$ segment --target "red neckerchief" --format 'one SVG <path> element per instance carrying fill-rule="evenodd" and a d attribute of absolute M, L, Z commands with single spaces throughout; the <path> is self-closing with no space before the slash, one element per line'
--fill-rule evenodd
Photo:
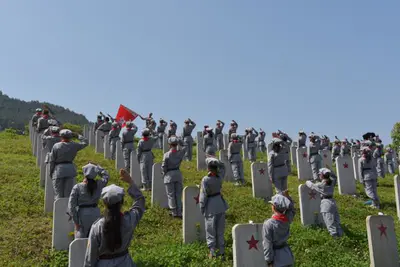
<path fill-rule="evenodd" d="M 284 222 L 288 222 L 288 217 L 287 219 L 286 215 L 282 214 L 274 214 L 272 217 L 272 219 L 274 219 L 278 221 Z"/>
<path fill-rule="evenodd" d="M 171 152 L 176 153 L 178 151 L 175 149 L 171 149 Z"/>
<path fill-rule="evenodd" d="M 48 115 L 44 115 L 42 116 L 44 119 L 48 119 Z"/>
<path fill-rule="evenodd" d="M 233 140 L 233 143 L 238 143 L 238 140 Z"/>
<path fill-rule="evenodd" d="M 65 142 L 66 143 L 70 142 L 70 140 L 63 139 L 61 142 Z"/>
<path fill-rule="evenodd" d="M 149 137 L 144 136 L 143 138 L 142 136 L 142 140 L 147 141 L 149 140 Z"/>
<path fill-rule="evenodd" d="M 117 128 L 116 127 L 112 127 L 112 130 L 117 130 Z"/>
<path fill-rule="evenodd" d="M 218 175 L 214 174 L 216 173 L 210 172 L 209 171 L 208 176 L 215 177 Z"/>
<path fill-rule="evenodd" d="M 41 116 L 43 114 L 41 112 L 37 112 L 36 115 Z"/>
<path fill-rule="evenodd" d="M 52 134 L 52 137 L 59 137 L 59 134 Z"/>

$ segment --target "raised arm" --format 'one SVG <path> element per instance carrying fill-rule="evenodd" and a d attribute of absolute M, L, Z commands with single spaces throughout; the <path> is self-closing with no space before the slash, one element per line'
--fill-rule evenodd
<path fill-rule="evenodd" d="M 108 172 L 105 169 L 98 165 L 97 167 L 97 171 L 98 175 L 102 178 L 98 181 L 98 183 L 101 187 L 102 188 L 106 186 L 108 182 L 110 177 Z"/>

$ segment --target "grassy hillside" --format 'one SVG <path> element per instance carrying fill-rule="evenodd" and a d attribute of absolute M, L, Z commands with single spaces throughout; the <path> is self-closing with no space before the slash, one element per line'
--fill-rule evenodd
<path fill-rule="evenodd" d="M 0 266 L 68 266 L 67 252 L 51 252 L 52 216 L 43 214 L 44 190 L 39 187 L 39 170 L 35 165 L 35 160 L 31 153 L 28 137 L 4 132 L 0 134 L 0 252 Z M 171 218 L 165 210 L 150 207 L 150 196 L 146 191 L 147 210 L 135 233 L 134 241 L 131 246 L 130 252 L 138 266 L 232 266 L 232 240 L 231 229 L 235 223 L 246 223 L 250 220 L 257 222 L 262 222 L 271 216 L 271 207 L 262 200 L 252 198 L 250 183 L 246 187 L 237 188 L 229 183 L 224 183 L 223 193 L 230 206 L 227 215 L 227 222 L 225 236 L 227 243 L 227 261 L 223 262 L 206 260 L 207 251 L 206 243 L 182 245 L 182 222 Z M 325 229 L 306 228 L 301 225 L 298 204 L 298 178 L 292 175 L 289 179 L 290 192 L 296 203 L 297 213 L 291 231 L 290 245 L 296 258 L 296 266 L 306 267 L 319 266 L 369 266 L 369 257 L 365 221 L 366 216 L 377 213 L 377 211 L 363 206 L 361 199 L 355 199 L 349 196 L 340 196 L 336 195 L 346 236 L 338 240 L 333 240 Z M 397 218 L 394 197 L 393 176 L 380 181 L 378 191 L 382 201 L 383 212 Z M 93 148 L 89 147 L 80 153 L 76 160 L 78 170 L 91 159 L 111 171 L 111 183 L 122 185 L 119 181 L 112 161 L 104 160 L 102 155 L 95 154 Z M 199 183 L 205 172 L 196 172 L 194 162 L 184 162 L 182 168 L 185 179 L 185 185 L 194 185 Z M 245 162 L 246 181 L 250 181 L 250 163 Z M 400 240 L 400 224 L 396 222 L 397 239 Z M 161 161 L 161 151 L 155 151 L 156 161 Z M 126 209 L 132 201 L 126 201 Z M 82 172 L 77 179 L 82 181 Z M 364 192 L 359 185 L 358 192 Z"/>

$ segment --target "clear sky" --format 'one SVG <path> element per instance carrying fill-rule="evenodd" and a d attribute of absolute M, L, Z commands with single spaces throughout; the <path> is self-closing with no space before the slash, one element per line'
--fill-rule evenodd
<path fill-rule="evenodd" d="M 240 133 L 247 127 L 263 128 L 269 137 L 272 130 L 281 129 L 294 136 L 301 129 L 339 137 L 360 138 L 365 131 L 376 131 L 387 144 L 393 123 L 399 120 L 400 88 L 400 1 L 343 0 L 327 1 L 210 0 L 106 1 L 93 0 L 55 1 L 1 0 L 0 5 L 0 90 L 12 97 L 28 100 L 46 101 L 65 106 L 94 120 L 99 110 L 115 115 L 120 103 L 144 115 L 152 111 L 157 121 L 159 117 L 176 120 L 180 130 L 185 118 L 190 117 L 197 123 L 199 131 L 205 123 L 214 125 L 217 118 L 229 124 L 231 119 L 238 121 Z"/>

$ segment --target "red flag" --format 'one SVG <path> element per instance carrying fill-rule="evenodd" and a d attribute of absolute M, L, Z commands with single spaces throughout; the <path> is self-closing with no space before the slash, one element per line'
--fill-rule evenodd
<path fill-rule="evenodd" d="M 131 121 L 135 120 L 138 116 L 139 115 L 135 112 L 126 107 L 121 104 L 118 111 L 117 115 L 115 119 L 118 123 L 122 124 L 122 127 L 124 127 L 127 121 Z"/>

